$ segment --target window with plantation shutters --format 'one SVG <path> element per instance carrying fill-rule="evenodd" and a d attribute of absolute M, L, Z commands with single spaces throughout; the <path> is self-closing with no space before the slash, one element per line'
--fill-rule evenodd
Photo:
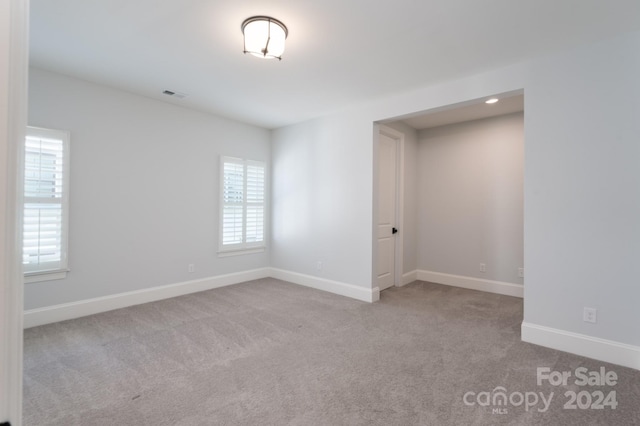
<path fill-rule="evenodd" d="M 64 131 L 28 127 L 25 141 L 24 162 L 24 198 L 23 221 L 23 268 L 27 282 L 63 278 L 67 270 L 67 247 L 69 182 L 69 133 Z"/>
<path fill-rule="evenodd" d="M 264 247 L 265 195 L 265 163 L 261 162 L 229 157 L 221 157 L 221 203 L 220 226 L 220 252 L 236 252 L 255 249 Z"/>

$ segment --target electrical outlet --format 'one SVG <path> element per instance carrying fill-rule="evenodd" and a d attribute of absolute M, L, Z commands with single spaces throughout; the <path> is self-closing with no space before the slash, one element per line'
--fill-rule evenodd
<path fill-rule="evenodd" d="M 518 267 L 518 277 L 523 278 L 524 276 L 524 268 L 520 267 L 519 269 Z"/>
<path fill-rule="evenodd" d="M 321 261 L 317 261 L 316 265 L 316 269 L 319 271 L 321 271 L 323 268 L 323 262 Z"/>
<path fill-rule="evenodd" d="M 588 307 L 584 307 L 583 316 L 583 321 L 591 323 L 597 323 L 597 309 Z"/>
<path fill-rule="evenodd" d="M 484 273 L 485 271 L 486 273 L 486 264 L 484 263 L 480 263 L 479 270 L 479 271 Z"/>
<path fill-rule="evenodd" d="M 189 264 L 188 267 L 188 273 L 194 273 L 195 271 L 195 265 L 193 264 Z"/>

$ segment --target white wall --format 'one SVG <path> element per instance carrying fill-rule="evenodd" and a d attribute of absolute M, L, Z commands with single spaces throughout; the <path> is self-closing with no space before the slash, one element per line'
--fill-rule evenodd
<path fill-rule="evenodd" d="M 637 265 L 640 258 L 640 79 L 640 32 L 624 37 L 533 62 L 525 98 L 526 130 L 525 159 L 525 322 L 640 346 L 640 281 L 637 274 Z M 598 324 L 582 322 L 583 306 L 598 308 Z M 636 362 L 640 369 L 640 352 Z"/>
<path fill-rule="evenodd" d="M 29 125 L 63 129 L 71 131 L 71 171 L 69 273 L 65 280 L 26 284 L 25 289 L 25 308 L 30 309 L 209 277 L 269 266 L 269 253 L 217 258 L 219 175 L 219 155 L 228 155 L 270 162 L 270 136 L 267 130 L 235 122 L 38 69 L 32 69 L 30 74 Z M 195 264 L 196 273 L 187 273 L 189 263 Z"/>
<path fill-rule="evenodd" d="M 322 118 L 273 131 L 272 144 L 273 183 L 272 200 L 272 251 L 271 264 L 275 268 L 349 284 L 363 288 L 371 289 L 372 217 L 372 123 L 355 113 L 333 118 Z M 322 262 L 322 271 L 317 268 L 317 261 Z"/>
<path fill-rule="evenodd" d="M 523 279 L 518 277 L 518 268 L 523 266 L 523 199 L 524 121 L 522 112 L 504 116 L 444 126 L 420 131 L 417 160 L 418 164 L 418 226 L 417 239 L 418 269 L 434 272 L 458 275 L 518 284 L 523 284 Z M 486 264 L 486 273 L 479 272 L 479 263 Z"/>

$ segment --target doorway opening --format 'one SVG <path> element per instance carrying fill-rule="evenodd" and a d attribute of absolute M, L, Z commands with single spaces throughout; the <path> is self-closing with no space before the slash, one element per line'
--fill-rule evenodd
<path fill-rule="evenodd" d="M 402 286 L 418 280 L 519 297 L 524 297 L 524 223 L 523 216 L 524 194 L 524 93 L 519 91 L 494 96 L 500 100 L 492 105 L 484 103 L 489 97 L 387 120 L 377 123 L 374 153 L 374 207 L 374 253 L 375 285 L 382 291 L 388 283 L 382 272 L 396 270 L 392 286 Z M 386 182 L 382 178 L 385 174 L 385 157 L 390 155 L 388 149 L 381 146 L 388 137 L 389 131 L 402 141 L 402 154 L 395 164 L 401 164 L 397 189 L 402 199 L 396 197 L 396 212 L 401 211 L 398 223 L 403 223 L 394 242 L 400 246 L 400 254 L 390 266 L 389 250 L 386 246 L 384 220 L 394 209 L 382 202 L 390 199 Z"/>

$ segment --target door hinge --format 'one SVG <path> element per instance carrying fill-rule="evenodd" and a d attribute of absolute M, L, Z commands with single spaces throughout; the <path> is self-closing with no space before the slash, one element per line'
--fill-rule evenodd
<path fill-rule="evenodd" d="M 392 227 L 392 234 L 394 234 L 398 233 L 398 229 L 394 227 L 393 229 Z"/>

